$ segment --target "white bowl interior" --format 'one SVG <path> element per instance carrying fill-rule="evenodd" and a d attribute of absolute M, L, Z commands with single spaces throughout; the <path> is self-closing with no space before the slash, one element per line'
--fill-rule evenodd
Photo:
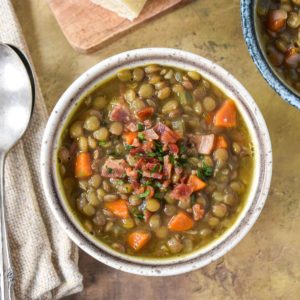
<path fill-rule="evenodd" d="M 253 99 L 243 87 L 225 70 L 213 63 L 201 57 L 182 51 L 171 49 L 155 49 L 140 49 L 118 55 L 101 62 L 89 70 L 73 83 L 61 98 L 50 118 L 45 134 L 45 139 L 52 138 L 51 146 L 44 146 L 45 150 L 42 161 L 49 166 L 53 175 L 52 189 L 48 194 L 48 199 L 51 198 L 50 203 L 58 219 L 73 240 L 98 260 L 103 261 L 102 252 L 107 260 L 103 262 L 119 269 L 125 268 L 128 272 L 150 275 L 166 275 L 182 273 L 202 266 L 223 255 L 233 247 L 248 231 L 254 223 L 262 208 L 270 185 L 272 163 L 271 144 L 265 123 Z M 245 205 L 234 223 L 224 234 L 207 245 L 189 254 L 164 258 L 135 257 L 117 252 L 88 233 L 84 230 L 77 219 L 71 211 L 60 182 L 57 166 L 57 151 L 59 147 L 60 138 L 66 124 L 86 94 L 111 77 L 119 70 L 148 64 L 155 63 L 176 67 L 181 69 L 197 71 L 221 90 L 230 98 L 234 100 L 248 128 L 253 144 L 255 156 L 255 160 L 252 183 Z M 60 204 L 69 221 L 62 217 L 53 197 L 58 197 Z M 49 181 L 43 180 L 47 190 L 49 190 Z M 84 244 L 86 239 L 96 247 Z M 70 230 L 70 221 L 75 228 Z M 53 187 L 56 192 L 53 196 Z"/>

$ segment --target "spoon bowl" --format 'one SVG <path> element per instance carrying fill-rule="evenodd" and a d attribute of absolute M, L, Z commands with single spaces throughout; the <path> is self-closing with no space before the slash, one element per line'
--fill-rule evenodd
<path fill-rule="evenodd" d="M 1 127 L 0 136 L 0 150 L 1 152 L 10 150 L 13 145 L 22 137 L 28 125 L 31 116 L 33 104 L 33 96 L 32 81 L 25 65 L 23 61 L 17 53 L 12 47 L 2 44 L 0 44 L 0 129 Z"/>
<path fill-rule="evenodd" d="M 0 286 L 1 290 L 0 299 L 5 299 L 10 300 L 14 299 L 14 293 L 13 289 L 14 275 L 7 236 L 7 231 L 5 218 L 6 210 L 4 195 L 4 165 L 6 155 L 11 148 L 18 142 L 25 132 L 27 128 L 33 111 L 34 95 L 34 84 L 31 70 L 28 62 L 24 54 L 16 48 L 0 43 L 0 134 L 0 237 Z"/>

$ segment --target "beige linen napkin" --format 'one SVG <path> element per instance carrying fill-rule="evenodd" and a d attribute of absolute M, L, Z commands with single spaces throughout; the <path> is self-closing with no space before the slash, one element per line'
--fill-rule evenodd
<path fill-rule="evenodd" d="M 82 290 L 82 277 L 78 270 L 78 250 L 61 229 L 49 210 L 43 194 L 40 178 L 39 161 L 42 136 L 47 119 L 47 113 L 37 80 L 36 81 L 36 101 L 32 120 L 26 134 L 8 155 L 5 168 L 6 175 L 5 192 L 7 207 L 7 217 L 10 245 L 15 273 L 15 292 L 17 299 L 56 299 Z M 0 0 L 0 42 L 8 43 L 17 46 L 29 56 L 28 50 L 10 0 Z"/>

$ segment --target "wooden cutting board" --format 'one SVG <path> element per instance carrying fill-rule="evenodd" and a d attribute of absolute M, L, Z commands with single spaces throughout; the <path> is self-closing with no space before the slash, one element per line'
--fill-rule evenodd
<path fill-rule="evenodd" d="M 194 0 L 148 0 L 140 16 L 132 22 L 120 17 L 116 14 L 105 9 L 100 6 L 94 4 L 89 0 L 47 0 L 65 36 L 74 49 L 82 53 L 90 53 L 100 49 L 102 47 L 107 43 L 112 41 L 141 24 L 157 16 L 166 12 L 171 9 L 188 3 Z"/>

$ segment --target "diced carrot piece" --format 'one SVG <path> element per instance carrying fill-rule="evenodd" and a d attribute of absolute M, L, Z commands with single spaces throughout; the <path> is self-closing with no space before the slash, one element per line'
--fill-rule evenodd
<path fill-rule="evenodd" d="M 228 143 L 224 136 L 218 136 L 215 143 L 215 147 L 216 149 L 221 148 L 227 149 L 228 147 Z"/>
<path fill-rule="evenodd" d="M 88 177 L 92 175 L 91 160 L 90 154 L 87 152 L 82 152 L 77 155 L 75 163 L 75 177 L 78 178 L 83 178 Z"/>
<path fill-rule="evenodd" d="M 129 133 L 124 133 L 123 136 L 123 138 L 126 144 L 131 145 L 136 137 L 137 137 L 138 133 L 136 132 L 127 132 Z"/>
<path fill-rule="evenodd" d="M 145 231 L 137 231 L 130 233 L 127 239 L 127 243 L 131 246 L 130 247 L 136 251 L 138 251 L 144 247 L 150 240 L 151 239 L 151 235 L 149 232 Z"/>
<path fill-rule="evenodd" d="M 192 218 L 186 213 L 182 211 L 180 211 L 176 215 L 172 217 L 168 224 L 168 228 L 173 231 L 181 232 L 186 231 L 190 229 L 194 226 L 194 222 Z"/>
<path fill-rule="evenodd" d="M 215 126 L 223 127 L 228 128 L 234 127 L 236 126 L 236 122 L 237 114 L 236 107 L 234 101 L 230 100 L 226 100 L 216 113 L 213 121 Z"/>
<path fill-rule="evenodd" d="M 139 119 L 143 121 L 147 119 L 151 118 L 154 112 L 154 108 L 152 107 L 146 107 L 137 112 L 137 115 Z"/>
<path fill-rule="evenodd" d="M 104 205 L 104 207 L 110 211 L 116 216 L 120 218 L 125 219 L 129 217 L 129 213 L 127 203 L 125 200 L 121 199 L 110 202 L 106 202 Z"/>
<path fill-rule="evenodd" d="M 193 190 L 193 192 L 198 191 L 206 187 L 207 184 L 203 181 L 197 176 L 193 174 L 191 175 L 190 175 L 187 183 Z"/>

